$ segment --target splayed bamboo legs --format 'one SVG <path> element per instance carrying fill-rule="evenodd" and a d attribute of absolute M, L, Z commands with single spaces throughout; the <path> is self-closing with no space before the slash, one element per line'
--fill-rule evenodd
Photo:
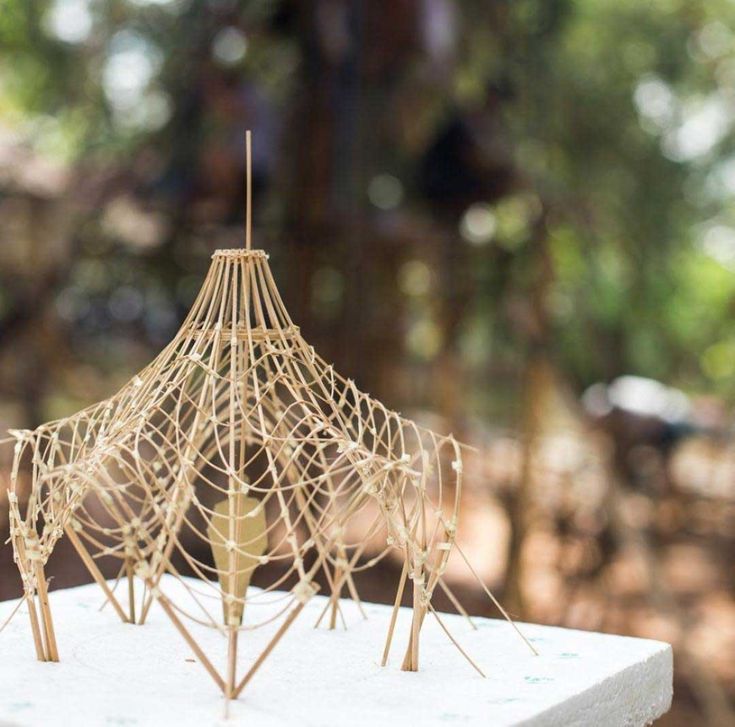
<path fill-rule="evenodd" d="M 281 639 L 305 606 L 305 601 L 294 607 L 267 646 L 238 685 L 232 694 L 230 698 L 237 698 L 259 668 Z"/>
<path fill-rule="evenodd" d="M 47 583 L 43 565 L 38 561 L 35 566 L 36 582 L 38 593 L 38 597 L 45 641 L 45 652 L 48 661 L 59 662 L 59 657 L 52 617 L 49 605 Z"/>
<path fill-rule="evenodd" d="M 34 583 L 28 586 L 26 590 L 26 604 L 28 609 L 36 656 L 39 661 L 59 662 L 59 656 L 52 617 L 48 599 L 47 583 L 42 565 L 38 563 L 35 567 Z"/>

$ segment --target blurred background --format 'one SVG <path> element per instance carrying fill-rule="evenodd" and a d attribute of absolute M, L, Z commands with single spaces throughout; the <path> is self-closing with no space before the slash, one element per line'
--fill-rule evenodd
<path fill-rule="evenodd" d="M 254 132 L 255 246 L 266 249 L 283 295 L 307 339 L 344 374 L 390 406 L 476 446 L 465 462 L 467 490 L 459 541 L 509 610 L 520 619 L 669 640 L 676 653 L 675 706 L 662 725 L 735 724 L 735 98 L 735 5 L 727 0 L 396 0 L 380 3 L 361 0 L 0 0 L 0 426 L 29 428 L 109 396 L 157 353 L 175 332 L 205 275 L 213 249 L 243 245 L 245 128 Z M 493 614 L 470 575 L 457 563 L 449 579 L 472 613 Z M 399 573 L 389 563 L 363 583 L 364 596 L 390 602 Z M 57 588 L 87 579 L 80 561 L 62 549 L 50 567 Z M 0 599 L 21 594 L 9 547 L 0 548 Z M 6 489 L 0 481 L 0 542 L 7 538 Z M 5 483 L 12 451 L 0 460 Z"/>

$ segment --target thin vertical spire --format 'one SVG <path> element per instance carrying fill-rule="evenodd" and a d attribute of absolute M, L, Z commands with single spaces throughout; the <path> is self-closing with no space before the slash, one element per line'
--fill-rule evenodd
<path fill-rule="evenodd" d="M 252 210 L 252 165 L 251 142 L 251 131 L 247 129 L 246 134 L 246 210 L 245 235 L 245 250 L 251 250 L 251 244 Z"/>

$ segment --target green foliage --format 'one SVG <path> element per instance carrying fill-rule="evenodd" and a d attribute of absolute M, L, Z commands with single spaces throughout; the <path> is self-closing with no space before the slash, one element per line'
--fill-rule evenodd
<path fill-rule="evenodd" d="M 707 226 L 718 220 L 729 230 L 728 195 L 711 191 L 718 166 L 733 152 L 732 120 L 727 110 L 735 51 L 731 31 L 735 10 L 731 3 L 651 2 L 608 0 L 508 3 L 503 57 L 495 60 L 494 72 L 510 75 L 517 94 L 504 107 L 520 167 L 546 209 L 546 240 L 532 245 L 548 244 L 555 274 L 548 297 L 553 322 L 555 358 L 580 386 L 629 372 L 655 377 L 692 389 L 718 388 L 722 393 L 732 393 L 735 369 L 729 362 L 735 291 L 734 263 L 727 255 L 735 240 L 720 233 L 720 255 L 705 243 Z M 498 229 L 496 244 L 518 249 L 517 237 Z M 481 70 L 477 56 L 467 57 L 477 73 L 488 72 L 489 63 Z M 508 202 L 497 202 L 499 214 Z"/>

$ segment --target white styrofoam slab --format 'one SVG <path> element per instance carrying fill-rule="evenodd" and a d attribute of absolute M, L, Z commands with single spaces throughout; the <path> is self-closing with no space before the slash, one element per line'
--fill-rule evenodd
<path fill-rule="evenodd" d="M 109 607 L 100 613 L 101 591 L 95 584 L 51 593 L 61 663 L 36 662 L 25 604 L 0 637 L 0 726 L 62 725 L 185 726 L 246 724 L 255 727 L 405 726 L 490 725 L 636 726 L 648 724 L 668 710 L 672 696 L 672 647 L 660 642 L 534 625 L 520 625 L 541 654 L 535 657 L 504 621 L 478 618 L 476 632 L 458 615 L 441 616 L 456 638 L 486 673 L 485 680 L 469 667 L 432 617 L 428 615 L 421 634 L 419 673 L 399 671 L 410 628 L 410 611 L 402 608 L 390 661 L 384 669 L 379 665 L 391 608 L 367 603 L 368 621 L 362 620 L 352 602 L 342 602 L 349 629 L 331 631 L 312 628 L 326 600 L 319 595 L 310 602 L 238 700 L 230 704 L 227 718 L 224 698 L 202 666 L 194 661 L 188 646 L 156 604 L 145 626 L 122 625 Z M 226 640 L 218 631 L 201 628 L 195 634 L 219 669 L 226 660 Z M 242 674 L 268 636 L 257 632 L 241 634 Z M 175 600 L 180 585 L 170 577 L 161 589 Z M 15 602 L 0 603 L 0 624 L 11 611 Z"/>

